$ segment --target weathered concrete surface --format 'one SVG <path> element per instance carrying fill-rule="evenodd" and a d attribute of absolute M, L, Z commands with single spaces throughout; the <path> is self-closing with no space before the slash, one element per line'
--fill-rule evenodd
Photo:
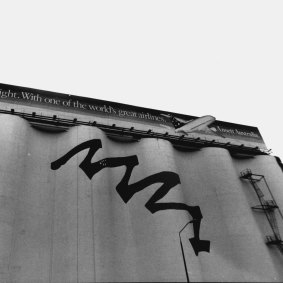
<path fill-rule="evenodd" d="M 49 282 L 73 282 L 180 281 L 186 282 L 186 275 L 180 246 L 178 233 L 191 218 L 187 212 L 179 210 L 163 210 L 153 214 L 144 206 L 162 183 L 154 184 L 137 193 L 126 203 L 121 199 L 115 188 L 124 175 L 126 167 L 105 168 L 89 179 L 79 166 L 87 154 L 87 150 L 81 151 L 57 170 L 51 170 L 50 164 L 79 144 L 91 139 L 101 139 L 102 146 L 93 157 L 92 162 L 107 158 L 137 155 L 139 163 L 134 168 L 128 183 L 132 184 L 161 171 L 171 171 L 179 174 L 181 183 L 173 188 L 158 202 L 177 202 L 200 206 L 203 216 L 199 238 L 211 241 L 211 253 L 203 252 L 196 256 L 188 239 L 193 236 L 192 223 L 181 233 L 190 281 L 283 281 L 282 257 L 276 249 L 269 249 L 264 242 L 264 231 L 269 228 L 264 220 L 259 220 L 250 207 L 252 202 L 256 202 L 256 196 L 248 184 L 239 179 L 240 171 L 249 168 L 267 176 L 271 188 L 278 203 L 283 208 L 282 193 L 283 176 L 273 157 L 257 157 L 253 159 L 237 160 L 232 158 L 227 150 L 219 148 L 206 148 L 196 152 L 183 152 L 175 150 L 167 140 L 146 139 L 133 143 L 120 143 L 108 139 L 103 132 L 96 128 L 83 126 L 75 127 L 64 133 L 49 133 L 36 130 L 21 118 L 8 115 L 0 115 L 0 199 L 1 203 L 0 212 L 0 282 L 34 283 Z"/>

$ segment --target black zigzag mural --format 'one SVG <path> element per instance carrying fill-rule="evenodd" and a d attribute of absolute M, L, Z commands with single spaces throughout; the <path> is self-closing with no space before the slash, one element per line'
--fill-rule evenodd
<path fill-rule="evenodd" d="M 180 180 L 179 175 L 170 171 L 163 171 L 149 176 L 135 183 L 129 184 L 130 179 L 134 168 L 139 164 L 137 155 L 134 155 L 125 157 L 105 158 L 96 162 L 91 162 L 92 158 L 99 149 L 103 147 L 100 139 L 92 139 L 78 145 L 57 160 L 51 163 L 51 170 L 57 170 L 75 155 L 88 148 L 88 152 L 86 156 L 79 166 L 90 180 L 94 175 L 105 168 L 113 168 L 122 166 L 126 166 L 126 171 L 122 179 L 116 187 L 117 192 L 126 204 L 135 194 L 153 184 L 160 183 L 162 184 L 156 191 L 144 206 L 152 213 L 164 210 L 186 210 L 192 217 L 191 223 L 193 223 L 194 237 L 189 239 L 196 255 L 201 251 L 210 252 L 210 241 L 200 239 L 199 236 L 201 221 L 203 217 L 199 206 L 190 206 L 184 203 L 170 202 L 162 203 L 158 203 L 172 188 L 181 183 Z"/>

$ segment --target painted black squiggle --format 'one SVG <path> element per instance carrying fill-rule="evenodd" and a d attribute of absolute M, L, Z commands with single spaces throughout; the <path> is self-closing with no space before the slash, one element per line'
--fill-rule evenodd
<path fill-rule="evenodd" d="M 81 151 L 87 149 L 89 149 L 88 153 L 84 160 L 83 160 L 79 166 L 85 173 L 89 178 L 90 179 L 92 178 L 95 173 L 91 174 L 92 170 L 92 165 L 91 160 L 94 155 L 102 146 L 101 140 L 97 139 L 91 139 L 93 140 L 86 141 L 75 147 L 63 156 L 55 161 L 51 163 L 51 168 L 52 170 L 56 170 L 60 168 L 63 165 L 72 157 Z"/>
<path fill-rule="evenodd" d="M 164 171 L 149 176 L 133 184 L 129 184 L 130 177 L 135 166 L 139 164 L 137 156 L 135 155 L 124 157 L 106 158 L 92 163 L 91 160 L 95 153 L 102 147 L 101 140 L 93 139 L 80 144 L 74 148 L 57 160 L 51 163 L 51 170 L 57 170 L 71 158 L 82 150 L 89 149 L 86 157 L 80 164 L 79 166 L 90 179 L 101 170 L 105 168 L 111 168 L 123 166 L 126 166 L 126 171 L 122 179 L 116 187 L 118 193 L 125 203 L 126 203 L 138 192 L 153 184 L 160 183 L 162 184 L 144 206 L 152 213 L 162 210 L 174 209 L 175 210 L 187 210 L 193 219 L 192 220 L 194 231 L 194 237 L 189 239 L 196 255 L 200 252 L 203 251 L 209 252 L 210 248 L 210 242 L 205 240 L 200 240 L 199 235 L 201 220 L 203 217 L 199 206 L 192 206 L 182 203 L 169 202 L 165 203 L 158 203 L 171 189 L 180 183 L 179 175 L 170 171 Z"/>

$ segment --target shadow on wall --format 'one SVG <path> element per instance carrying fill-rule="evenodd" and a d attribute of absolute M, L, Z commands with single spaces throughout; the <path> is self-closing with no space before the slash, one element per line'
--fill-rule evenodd
<path fill-rule="evenodd" d="M 281 160 L 278 156 L 275 156 L 275 160 L 276 158 L 277 163 L 281 169 L 283 173 L 283 164 Z"/>

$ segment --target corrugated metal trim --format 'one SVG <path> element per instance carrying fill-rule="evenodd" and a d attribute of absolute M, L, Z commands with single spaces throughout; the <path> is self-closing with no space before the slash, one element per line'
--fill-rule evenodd
<path fill-rule="evenodd" d="M 108 135 L 116 136 L 120 135 L 125 135 L 132 136 L 134 140 L 139 140 L 142 138 L 153 138 L 164 139 L 170 141 L 175 147 L 184 149 L 187 148 L 192 148 L 217 147 L 224 148 L 228 150 L 233 154 L 238 153 L 244 153 L 252 155 L 266 155 L 270 154 L 270 150 L 265 150 L 258 147 L 250 147 L 243 144 L 239 145 L 232 144 L 229 142 L 225 143 L 216 141 L 210 141 L 199 138 L 190 138 L 183 135 L 182 136 L 176 135 L 170 135 L 166 132 L 165 134 L 155 132 L 150 129 L 147 131 L 134 129 L 134 127 L 126 128 L 122 127 L 118 127 L 114 124 L 110 126 L 104 124 L 100 124 L 95 121 L 91 121 L 87 122 L 77 120 L 77 118 L 71 119 L 64 119 L 60 118 L 55 115 L 51 116 L 38 115 L 34 112 L 30 114 L 26 113 L 17 112 L 11 109 L 11 111 L 5 110 L 0 110 L 0 113 L 6 114 L 10 114 L 19 116 L 27 120 L 34 125 L 43 124 L 46 128 L 53 129 L 54 133 L 56 128 L 60 131 L 66 130 L 70 127 L 81 125 L 90 126 L 94 126 L 104 131 Z"/>

